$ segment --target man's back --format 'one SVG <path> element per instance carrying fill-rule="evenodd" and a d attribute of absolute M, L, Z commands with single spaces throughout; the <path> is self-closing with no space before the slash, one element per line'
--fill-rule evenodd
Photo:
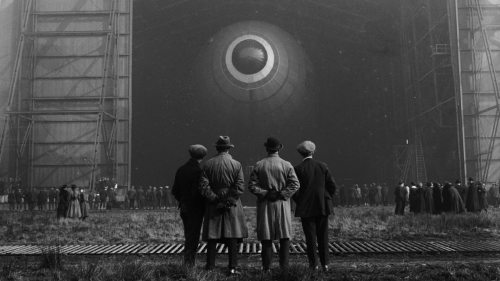
<path fill-rule="evenodd" d="M 307 158 L 294 168 L 300 183 L 300 189 L 293 197 L 297 204 L 295 215 L 298 217 L 310 217 L 324 215 L 329 215 L 333 210 L 328 201 L 332 199 L 335 192 L 336 186 L 332 177 L 326 164 L 315 160 L 311 158 Z"/>
<path fill-rule="evenodd" d="M 172 193 L 178 202 L 193 204 L 191 205 L 203 204 L 203 199 L 199 191 L 198 187 L 201 174 L 201 168 L 199 162 L 193 159 L 191 159 L 178 169 L 175 176 L 174 184 L 172 188 Z M 163 192 L 163 195 L 166 195 L 169 191 L 168 189 Z"/>

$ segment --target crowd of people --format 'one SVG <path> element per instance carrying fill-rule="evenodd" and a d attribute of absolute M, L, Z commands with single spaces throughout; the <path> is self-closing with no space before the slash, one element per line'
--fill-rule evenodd
<path fill-rule="evenodd" d="M 401 181 L 394 190 L 395 206 L 395 215 L 403 215 L 407 205 L 409 207 L 409 211 L 415 214 L 424 213 L 430 214 L 453 213 L 476 212 L 487 211 L 489 205 L 488 200 L 497 208 L 500 206 L 500 194 L 498 185 L 495 182 L 488 190 L 485 184 L 470 177 L 466 185 L 462 185 L 461 181 L 457 180 L 454 184 L 447 182 L 443 184 L 435 182 L 428 182 L 424 185 L 421 181 L 416 184 L 412 182 L 408 185 Z"/>

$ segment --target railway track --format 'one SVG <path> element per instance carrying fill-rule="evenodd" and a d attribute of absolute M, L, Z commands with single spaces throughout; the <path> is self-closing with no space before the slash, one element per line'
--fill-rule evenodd
<path fill-rule="evenodd" d="M 479 241 L 472 240 L 468 241 L 393 241 L 371 242 L 333 242 L 329 243 L 329 250 L 332 255 L 392 254 L 428 254 L 451 253 L 500 253 L 500 241 Z M 162 243 L 160 244 L 125 244 L 103 245 L 73 245 L 51 246 L 29 245 L 0 246 L 0 257 L 11 256 L 36 256 L 54 253 L 65 255 L 71 255 L 75 256 L 82 255 L 174 255 L 183 253 L 184 247 L 182 243 Z M 239 249 L 239 254 L 259 254 L 262 248 L 260 242 L 248 242 L 240 244 Z M 305 243 L 298 242 L 290 244 L 290 254 L 306 254 L 306 247 Z M 223 244 L 217 244 L 217 253 L 227 253 L 227 247 Z M 206 243 L 200 243 L 197 250 L 198 255 L 206 252 Z M 279 244 L 273 244 L 273 250 L 276 254 L 279 249 Z"/>

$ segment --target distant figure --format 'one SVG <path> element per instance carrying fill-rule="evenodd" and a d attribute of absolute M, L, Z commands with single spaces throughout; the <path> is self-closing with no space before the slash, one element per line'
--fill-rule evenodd
<path fill-rule="evenodd" d="M 172 194 L 179 203 L 180 215 L 183 222 L 185 242 L 184 259 L 184 265 L 191 267 L 195 265 L 195 260 L 196 250 L 199 242 L 205 207 L 204 199 L 199 190 L 199 186 L 201 174 L 201 168 L 200 163 L 207 153 L 207 150 L 203 145 L 191 145 L 188 150 L 191 158 L 182 166 L 176 172 L 172 189 Z"/>
<path fill-rule="evenodd" d="M 89 211 L 90 207 L 89 200 L 89 194 L 86 190 L 82 189 L 81 188 L 79 195 L 79 201 L 81 212 L 81 217 L 82 221 L 86 219 L 88 216 Z"/>
<path fill-rule="evenodd" d="M 416 214 L 419 212 L 418 207 L 419 202 L 418 197 L 418 189 L 415 183 L 413 182 L 410 183 L 409 196 L 409 211 Z"/>
<path fill-rule="evenodd" d="M 226 136 L 220 136 L 215 145 L 218 154 L 206 162 L 202 167 L 202 176 L 200 182 L 200 189 L 202 194 L 207 200 L 203 226 L 203 238 L 207 243 L 207 260 L 206 269 L 210 270 L 215 267 L 216 249 L 216 244 L 218 241 L 226 243 L 228 248 L 229 262 L 229 275 L 236 275 L 241 273 L 237 271 L 238 259 L 238 244 L 244 238 L 248 237 L 248 232 L 243 208 L 240 198 L 244 191 L 244 177 L 241 163 L 233 159 L 228 151 L 235 146 L 230 142 L 230 138 Z"/>
<path fill-rule="evenodd" d="M 71 189 L 69 191 L 70 204 L 67 213 L 67 217 L 70 218 L 74 218 L 78 219 L 81 218 L 81 210 L 78 198 L 78 191 L 76 185 L 72 184 L 74 185 L 71 185 Z"/>
<path fill-rule="evenodd" d="M 424 195 L 425 209 L 425 213 L 432 214 L 434 213 L 434 208 L 433 189 L 434 185 L 432 182 L 428 182 L 424 188 Z"/>
<path fill-rule="evenodd" d="M 273 253 L 272 248 L 272 242 L 278 240 L 280 244 L 279 251 L 279 261 L 280 267 L 286 276 L 289 265 L 289 254 L 290 240 L 293 234 L 290 198 L 299 189 L 299 182 L 293 167 L 291 163 L 282 159 L 279 155 L 279 151 L 284 147 L 277 138 L 270 137 L 264 144 L 268 156 L 257 162 L 254 167 L 251 173 L 248 187 L 251 193 L 257 196 L 257 230 L 257 239 L 261 241 L 262 247 L 261 255 L 263 270 L 268 272 L 271 266 Z"/>
<path fill-rule="evenodd" d="M 486 187 L 484 183 L 478 182 L 477 185 L 478 194 L 479 208 L 480 211 L 487 211 L 488 207 L 487 196 L 487 192 Z"/>
<path fill-rule="evenodd" d="M 473 178 L 469 178 L 469 182 L 468 187 L 466 199 L 466 208 L 468 212 L 480 212 L 480 208 L 478 194 L 478 184 L 474 182 Z"/>
<path fill-rule="evenodd" d="M 382 199 L 384 206 L 387 206 L 389 203 L 389 188 L 387 184 L 385 183 L 383 183 L 382 186 Z"/>
<path fill-rule="evenodd" d="M 331 205 L 331 199 L 336 191 L 336 184 L 328 168 L 327 164 L 314 160 L 313 157 L 316 147 L 314 143 L 310 141 L 303 141 L 296 149 L 303 158 L 299 165 L 295 166 L 295 170 L 300 183 L 300 187 L 297 193 L 293 197 L 297 204 L 295 216 L 301 218 L 302 225 L 306 240 L 307 248 L 307 254 L 309 262 L 309 267 L 315 270 L 319 269 L 318 260 L 318 251 L 319 253 L 319 260 L 324 271 L 328 271 L 328 259 L 329 255 L 328 244 L 328 216 L 333 214 L 333 208 Z"/>
<path fill-rule="evenodd" d="M 67 189 L 67 185 L 64 185 L 60 187 L 58 204 L 57 211 L 57 217 L 58 219 L 63 218 L 67 218 L 68 209 L 69 209 L 70 198 L 70 194 Z"/>
<path fill-rule="evenodd" d="M 137 194 L 134 186 L 132 185 L 128 191 L 127 190 L 127 195 L 129 202 L 129 209 L 135 209 L 136 207 L 136 194 Z"/>
<path fill-rule="evenodd" d="M 167 185 L 166 184 L 164 191 L 163 200 L 166 207 L 167 208 L 172 207 L 172 193 L 171 188 Z"/>
<path fill-rule="evenodd" d="M 435 183 L 433 189 L 433 195 L 434 207 L 433 214 L 441 214 L 442 212 L 443 199 L 442 198 L 442 187 L 440 183 Z"/>
<path fill-rule="evenodd" d="M 453 213 L 461 213 L 465 212 L 465 205 L 457 189 L 448 182 L 444 185 L 442 193 L 443 195 L 443 210 L 444 212 Z"/>
<path fill-rule="evenodd" d="M 489 192 L 493 207 L 498 208 L 500 205 L 500 192 L 499 187 L 497 183 L 494 183 L 490 188 Z"/>
<path fill-rule="evenodd" d="M 394 191 L 395 203 L 395 215 L 404 215 L 404 212 L 405 206 L 407 202 L 407 190 L 404 184 L 404 182 L 400 181 Z"/>
<path fill-rule="evenodd" d="M 358 207 L 361 205 L 362 199 L 362 193 L 361 189 L 358 184 L 354 184 L 353 188 L 352 189 L 352 195 L 351 195 L 354 200 L 353 204 L 354 204 L 354 201 Z"/>
<path fill-rule="evenodd" d="M 58 196 L 56 188 L 52 187 L 49 192 L 49 210 L 55 210 L 56 208 L 57 198 Z"/>

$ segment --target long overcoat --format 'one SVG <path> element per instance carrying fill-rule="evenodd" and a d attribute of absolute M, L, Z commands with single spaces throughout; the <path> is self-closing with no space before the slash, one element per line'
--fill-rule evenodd
<path fill-rule="evenodd" d="M 250 177 L 249 186 L 249 190 L 257 196 L 257 236 L 258 240 L 277 240 L 287 238 L 292 238 L 293 229 L 290 202 L 290 198 L 300 187 L 299 181 L 291 163 L 280 158 L 278 154 L 272 154 L 256 163 Z M 271 190 L 277 190 L 281 195 L 283 200 L 271 201 L 267 200 L 265 195 Z"/>
<path fill-rule="evenodd" d="M 454 187 L 450 185 L 445 185 L 443 189 L 443 207 L 444 207 L 443 211 L 453 213 L 460 213 L 465 212 L 465 205 L 462 199 L 458 190 Z"/>
<path fill-rule="evenodd" d="M 200 180 L 200 192 L 207 200 L 203 225 L 203 240 L 213 239 L 236 238 L 242 239 L 248 237 L 248 229 L 246 225 L 245 216 L 240 197 L 244 191 L 244 179 L 242 167 L 239 161 L 234 160 L 228 152 L 223 152 L 206 161 L 202 168 L 202 174 Z M 233 200 L 234 204 L 226 211 L 222 211 L 216 207 L 218 204 L 224 202 L 220 200 Z"/>

